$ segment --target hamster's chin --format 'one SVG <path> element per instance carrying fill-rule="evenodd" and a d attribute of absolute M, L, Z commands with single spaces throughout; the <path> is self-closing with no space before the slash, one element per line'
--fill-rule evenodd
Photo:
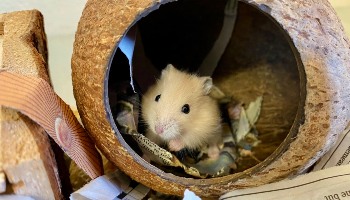
<path fill-rule="evenodd" d="M 159 135 L 163 140 L 168 141 L 176 139 L 180 137 L 180 135 L 179 128 L 175 125 L 171 125 L 173 126 L 168 127 L 163 133 Z"/>

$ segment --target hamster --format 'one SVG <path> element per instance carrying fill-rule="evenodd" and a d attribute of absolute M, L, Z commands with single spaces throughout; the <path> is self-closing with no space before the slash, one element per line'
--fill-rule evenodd
<path fill-rule="evenodd" d="M 217 102 L 209 96 L 210 91 L 213 86 L 211 77 L 201 77 L 178 70 L 170 64 L 161 72 L 161 78 L 145 92 L 142 98 L 142 102 L 141 107 L 143 120 L 147 123 L 148 127 L 146 133 L 146 137 L 158 144 L 166 144 L 170 151 L 179 151 L 184 148 L 193 150 L 201 148 L 205 145 L 209 145 L 208 152 L 209 157 L 214 158 L 218 157 L 219 153 L 218 143 L 221 139 L 221 117 L 219 107 Z"/>

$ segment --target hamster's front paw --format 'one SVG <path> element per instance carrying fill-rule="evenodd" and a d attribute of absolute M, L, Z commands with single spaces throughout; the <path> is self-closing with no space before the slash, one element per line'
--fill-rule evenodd
<path fill-rule="evenodd" d="M 210 145 L 208 149 L 208 155 L 210 159 L 214 159 L 214 160 L 218 158 L 220 153 L 220 149 L 216 146 L 218 145 Z"/>
<path fill-rule="evenodd" d="M 174 140 L 170 140 L 168 146 L 171 152 L 172 151 L 179 151 L 184 148 L 184 143 L 179 139 L 172 139 Z"/>

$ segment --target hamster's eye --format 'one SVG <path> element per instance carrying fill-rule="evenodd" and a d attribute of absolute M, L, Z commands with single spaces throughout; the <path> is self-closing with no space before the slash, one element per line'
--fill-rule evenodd
<path fill-rule="evenodd" d="M 160 94 L 155 97 L 155 101 L 158 102 L 161 96 Z"/>
<path fill-rule="evenodd" d="M 186 114 L 188 114 L 190 111 L 190 106 L 187 104 L 183 105 L 183 106 L 181 111 Z"/>

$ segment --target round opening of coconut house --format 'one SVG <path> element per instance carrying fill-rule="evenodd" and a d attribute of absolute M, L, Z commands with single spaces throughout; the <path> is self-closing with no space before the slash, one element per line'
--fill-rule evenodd
<path fill-rule="evenodd" d="M 275 1 L 197 0 L 129 1 L 89 0 L 82 14 L 76 35 L 72 60 L 72 71 L 74 92 L 82 122 L 97 146 L 106 157 L 133 179 L 157 191 L 168 194 L 181 195 L 188 188 L 201 197 L 217 197 L 231 190 L 265 184 L 307 171 L 334 143 L 338 135 L 347 125 L 349 117 L 349 83 L 350 55 L 349 42 L 336 15 L 328 2 L 308 0 L 298 2 L 285 0 Z"/>

